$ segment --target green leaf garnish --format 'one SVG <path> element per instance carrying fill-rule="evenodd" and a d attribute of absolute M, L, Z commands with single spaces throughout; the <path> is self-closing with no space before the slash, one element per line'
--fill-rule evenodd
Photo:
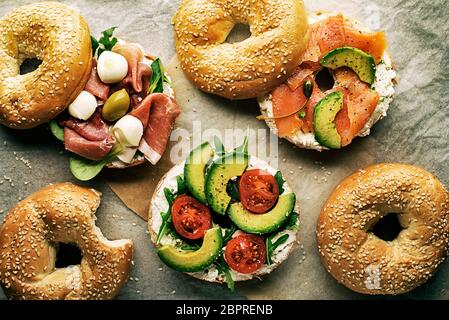
<path fill-rule="evenodd" d="M 105 51 L 111 51 L 113 47 L 117 44 L 118 40 L 117 38 L 112 35 L 117 27 L 112 27 L 108 29 L 103 31 L 101 37 L 98 41 L 95 37 L 91 36 L 92 48 L 94 57 L 97 53 L 97 56 L 99 56 Z"/>
<path fill-rule="evenodd" d="M 185 194 L 186 192 L 186 185 L 184 180 L 182 176 L 178 176 L 176 177 L 177 183 L 177 195 Z"/>
<path fill-rule="evenodd" d="M 159 244 L 164 235 L 166 234 L 172 221 L 171 216 L 171 208 L 176 196 L 173 192 L 173 191 L 168 188 L 164 188 L 164 194 L 166 199 L 169 204 L 169 207 L 167 212 L 161 214 L 162 219 L 162 223 L 159 229 L 159 230 L 156 243 Z"/>
<path fill-rule="evenodd" d="M 220 273 L 225 275 L 225 279 L 228 289 L 229 289 L 232 291 L 230 292 L 234 292 L 235 288 L 234 283 L 234 279 L 233 281 L 232 276 L 229 267 L 225 261 L 223 257 L 223 255 L 220 255 L 216 261 L 215 264 L 219 272 Z"/>
<path fill-rule="evenodd" d="M 248 154 L 248 136 L 246 136 L 244 140 L 243 144 L 235 149 L 235 152 L 238 153 Z"/>
<path fill-rule="evenodd" d="M 301 111 L 298 113 L 298 117 L 302 119 L 306 117 L 306 112 L 305 111 Z"/>
<path fill-rule="evenodd" d="M 267 260 L 267 264 L 270 265 L 272 264 L 272 255 L 274 251 L 288 240 L 289 236 L 288 234 L 284 234 L 284 235 L 280 237 L 273 243 L 272 240 L 274 236 L 268 236 L 266 239 L 266 248 Z"/>
<path fill-rule="evenodd" d="M 238 229 L 233 223 L 231 227 L 232 228 L 226 229 L 225 234 L 223 238 L 223 246 L 224 246 L 231 240 L 233 235 Z"/>
<path fill-rule="evenodd" d="M 158 57 L 151 65 L 152 71 L 152 76 L 150 82 L 149 94 L 150 93 L 162 93 L 163 91 L 163 83 L 165 82 L 170 83 L 165 75 L 163 66 L 161 61 Z"/>
<path fill-rule="evenodd" d="M 103 160 L 99 161 L 94 161 L 86 159 L 76 155 L 70 157 L 69 161 L 70 169 L 73 175 L 79 180 L 83 181 L 87 181 L 92 179 L 99 174 L 104 167 L 115 157 L 122 152 L 123 148 L 120 144 L 116 144 L 111 151 Z"/>
<path fill-rule="evenodd" d="M 298 226 L 298 222 L 297 224 L 299 218 L 299 214 L 296 212 L 292 212 L 285 226 L 286 226 L 287 229 L 295 230 Z"/>
<path fill-rule="evenodd" d="M 56 120 L 51 120 L 49 123 L 50 129 L 52 133 L 58 140 L 63 141 L 64 141 L 64 129 L 60 126 L 59 125 Z"/>
<path fill-rule="evenodd" d="M 238 184 L 237 180 L 230 180 L 227 185 L 226 188 L 226 190 L 231 199 L 238 202 L 240 201 L 240 196 L 238 188 Z"/>
<path fill-rule="evenodd" d="M 97 39 L 91 35 L 90 38 L 91 36 L 92 51 L 92 55 L 95 56 L 95 52 L 96 53 L 98 49 L 100 44 L 99 43 Z"/>
<path fill-rule="evenodd" d="M 225 153 L 225 148 L 221 140 L 216 136 L 214 136 L 214 145 L 215 153 L 218 155 L 224 155 Z"/>
<path fill-rule="evenodd" d="M 275 175 L 274 177 L 278 185 L 279 190 L 279 194 L 281 195 L 284 193 L 284 189 L 283 186 L 285 182 L 285 181 L 283 177 L 281 172 L 279 170 Z"/>

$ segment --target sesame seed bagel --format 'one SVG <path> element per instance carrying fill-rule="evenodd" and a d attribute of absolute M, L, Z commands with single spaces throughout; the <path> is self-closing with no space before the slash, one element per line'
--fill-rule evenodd
<path fill-rule="evenodd" d="M 9 298 L 16 299 L 110 299 L 114 297 L 127 280 L 130 270 L 133 251 L 133 246 L 130 240 L 109 241 L 102 234 L 99 228 L 95 226 L 95 212 L 100 203 L 100 194 L 95 190 L 82 188 L 69 183 L 62 183 L 49 186 L 31 195 L 9 211 L 0 230 L 0 278 L 1 284 Z M 67 243 L 76 244 L 81 250 L 83 256 L 81 264 L 64 268 L 55 268 L 58 243 Z"/>
<path fill-rule="evenodd" d="M 447 255 L 449 228 L 449 193 L 439 180 L 427 171 L 410 165 L 396 164 L 379 164 L 360 170 L 344 180 L 335 190 L 329 198 L 323 208 L 317 224 L 317 236 L 318 248 L 324 265 L 335 279 L 350 289 L 363 294 L 380 295 L 394 295 L 406 293 L 426 282 L 435 272 Z M 371 230 L 378 221 L 389 213 L 396 213 L 400 224 L 403 229 L 393 241 L 385 241 L 376 236 Z"/>
<path fill-rule="evenodd" d="M 0 123 L 11 128 L 22 129 L 32 128 L 49 121 L 61 112 L 75 99 L 85 86 L 91 72 L 92 56 L 90 34 L 87 24 L 79 14 L 65 5 L 53 2 L 43 2 L 20 7 L 11 12 L 0 20 Z M 20 67 L 24 60 L 30 58 L 36 58 L 42 61 L 41 65 L 34 71 L 24 75 L 20 75 Z"/>
<path fill-rule="evenodd" d="M 308 28 L 307 17 L 302 0 L 268 0 L 264 1 L 244 0 L 183 0 L 173 20 L 175 32 L 175 45 L 183 70 L 190 79 L 200 90 L 230 99 L 245 99 L 257 97 L 265 94 L 285 81 L 299 63 L 306 47 L 305 37 Z M 225 42 L 233 28 L 237 23 L 249 24 L 251 33 L 251 37 L 241 42 L 232 44 Z"/>

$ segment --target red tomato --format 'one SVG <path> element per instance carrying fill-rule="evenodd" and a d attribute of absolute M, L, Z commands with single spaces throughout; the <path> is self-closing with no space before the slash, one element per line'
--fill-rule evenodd
<path fill-rule="evenodd" d="M 240 177 L 238 186 L 239 188 L 240 199 L 244 207 L 251 212 L 258 214 L 262 214 L 267 212 L 275 206 L 279 196 L 279 190 L 278 185 L 273 175 L 265 171 L 257 169 L 247 171 Z"/>
<path fill-rule="evenodd" d="M 250 274 L 254 273 L 262 267 L 266 260 L 266 247 L 263 238 L 255 235 L 243 234 L 232 239 L 227 243 L 225 251 L 225 259 L 228 265 L 235 271 L 245 274 Z"/>
<path fill-rule="evenodd" d="M 202 204 L 192 197 L 185 195 L 183 195 L 176 198 L 171 209 L 171 213 L 173 224 L 178 234 L 187 239 L 195 240 L 204 237 L 204 233 L 211 227 L 211 215 L 208 207 Z"/>

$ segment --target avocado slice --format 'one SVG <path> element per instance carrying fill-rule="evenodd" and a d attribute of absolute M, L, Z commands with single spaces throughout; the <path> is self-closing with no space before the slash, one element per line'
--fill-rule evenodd
<path fill-rule="evenodd" d="M 205 175 L 206 167 L 208 163 L 212 158 L 215 152 L 209 142 L 206 142 L 194 149 L 190 154 L 186 161 L 184 169 L 184 176 L 187 188 L 192 195 L 199 201 L 204 204 L 208 204 L 207 203 L 205 192 Z"/>
<path fill-rule="evenodd" d="M 337 114 L 343 107 L 343 94 L 339 90 L 328 95 L 324 98 L 317 104 L 315 108 L 314 119 L 315 137 L 320 144 L 331 149 L 341 149 L 341 138 L 337 130 L 334 122 Z"/>
<path fill-rule="evenodd" d="M 211 165 L 207 173 L 205 190 L 207 202 L 212 209 L 217 213 L 224 216 L 231 201 L 231 197 L 227 193 L 226 188 L 230 179 L 237 176 L 241 176 L 248 166 L 249 156 L 246 154 L 238 152 L 232 152 L 214 161 Z"/>
<path fill-rule="evenodd" d="M 338 48 L 331 51 L 324 56 L 320 62 L 321 66 L 334 70 L 343 67 L 348 67 L 352 69 L 359 77 L 362 81 L 372 85 L 375 80 L 376 67 L 374 58 L 367 53 L 359 49 L 350 47 L 341 47 L 343 48 Z"/>
<path fill-rule="evenodd" d="M 163 262 L 172 269 L 182 272 L 197 272 L 202 271 L 214 263 L 222 251 L 222 235 L 221 228 L 216 227 L 206 231 L 201 248 L 195 251 L 182 251 L 171 245 L 165 245 L 157 250 L 158 255 Z"/>
<path fill-rule="evenodd" d="M 249 233 L 261 235 L 273 232 L 280 228 L 287 221 L 294 209 L 296 201 L 296 197 L 294 193 L 289 193 L 280 196 L 276 205 L 272 210 L 264 214 L 254 214 L 245 209 L 241 203 L 235 203 L 230 206 L 228 212 L 230 219 L 242 230 Z"/>

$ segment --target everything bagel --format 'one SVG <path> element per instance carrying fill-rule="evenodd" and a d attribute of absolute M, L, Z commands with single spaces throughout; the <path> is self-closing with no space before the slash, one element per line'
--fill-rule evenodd
<path fill-rule="evenodd" d="M 77 13 L 65 5 L 53 2 L 44 2 L 20 7 L 6 15 L 0 22 L 0 123 L 9 127 L 19 129 L 26 129 L 35 127 L 52 119 L 67 107 L 79 94 L 89 78 L 92 64 L 92 53 L 89 28 L 83 18 Z M 36 58 L 42 61 L 41 65 L 34 71 L 24 75 L 20 75 L 20 67 L 24 60 L 30 58 Z"/>
<path fill-rule="evenodd" d="M 0 278 L 1 284 L 9 298 L 18 299 L 110 299 L 114 297 L 127 280 L 130 270 L 133 251 L 133 246 L 130 240 L 109 241 L 102 234 L 99 228 L 94 225 L 95 218 L 94 214 L 100 203 L 100 194 L 94 190 L 82 188 L 69 183 L 63 183 L 47 187 L 31 195 L 9 211 L 0 230 Z M 63 268 L 55 268 L 58 243 L 75 243 L 81 250 L 83 257 L 80 265 Z"/>
<path fill-rule="evenodd" d="M 182 67 L 186 74 L 200 90 L 230 99 L 247 99 L 263 95 L 284 81 L 298 65 L 306 47 L 305 37 L 308 25 L 303 2 L 298 0 L 273 0 L 261 1 L 239 0 L 212 1 L 200 0 L 183 0 L 173 20 L 175 32 L 175 42 L 178 55 Z M 251 37 L 239 43 L 229 44 L 224 41 L 237 23 L 249 24 L 251 32 Z"/>
<path fill-rule="evenodd" d="M 427 281 L 435 272 L 447 255 L 449 228 L 449 193 L 437 178 L 423 169 L 408 165 L 396 164 L 383 164 L 372 166 L 357 172 L 344 180 L 334 191 L 322 209 L 317 226 L 317 237 L 319 252 L 326 268 L 340 283 L 357 292 L 367 294 L 382 294 L 395 295 L 408 292 Z M 396 213 L 403 229 L 394 241 L 384 241 L 370 231 L 378 221 L 389 213 Z"/>

